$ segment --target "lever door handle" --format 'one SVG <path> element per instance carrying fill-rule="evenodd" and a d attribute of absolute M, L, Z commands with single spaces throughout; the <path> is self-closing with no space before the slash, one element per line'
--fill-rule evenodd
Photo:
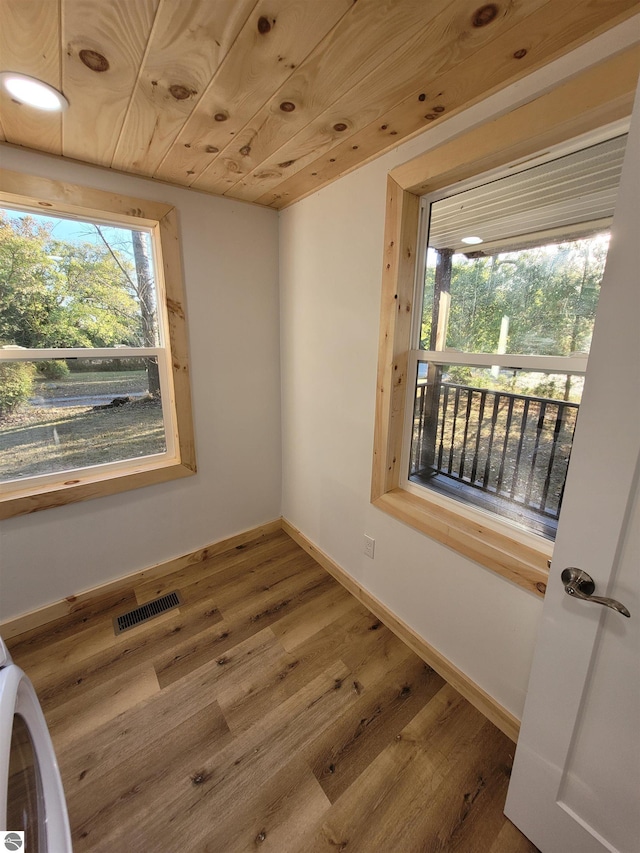
<path fill-rule="evenodd" d="M 561 579 L 567 594 L 581 600 L 597 603 L 611 608 L 627 617 L 631 615 L 628 609 L 615 599 L 593 595 L 595 588 L 595 583 L 589 574 L 575 567 L 568 567 L 563 570 L 561 574 Z"/>

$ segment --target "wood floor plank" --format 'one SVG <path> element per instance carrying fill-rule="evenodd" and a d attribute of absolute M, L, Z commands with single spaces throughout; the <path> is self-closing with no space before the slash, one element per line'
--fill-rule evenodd
<path fill-rule="evenodd" d="M 130 853 L 254 853 L 258 849 L 280 853 L 382 853 L 428 853 L 535 853 L 535 849 L 502 814 L 513 751 L 513 744 L 423 662 L 282 531 L 216 553 L 165 576 L 76 604 L 67 616 L 13 639 L 13 657 L 32 676 L 52 730 L 68 800 L 75 853 L 109 853 L 116 848 Z M 175 588 L 184 593 L 184 603 L 179 609 L 116 637 L 110 627 L 113 615 Z"/>
<path fill-rule="evenodd" d="M 69 813 L 73 828 L 74 853 L 114 850 L 170 850 L 161 843 L 155 847 L 146 847 L 149 823 L 164 828 L 169 820 L 178 816 L 172 808 L 173 791 L 186 777 L 197 777 L 204 755 L 214 755 L 218 744 L 226 740 L 226 728 L 222 715 L 212 702 L 190 717 L 180 726 L 169 733 L 162 732 L 151 747 L 162 760 L 150 761 L 146 750 L 121 754 L 120 761 L 113 766 L 102 766 L 98 773 L 94 773 L 90 784 L 66 785 Z"/>
<path fill-rule="evenodd" d="M 26 660 L 23 664 L 28 667 L 32 681 L 41 688 L 50 681 L 52 676 L 56 678 L 65 673 L 75 673 L 82 670 L 86 661 L 99 654 L 107 648 L 125 650 L 132 642 L 132 631 L 138 637 L 160 630 L 167 624 L 175 625 L 180 618 L 180 611 L 174 610 L 156 616 L 152 621 L 142 624 L 119 635 L 115 636 L 112 619 L 103 616 L 87 625 L 74 636 L 69 636 L 56 643 L 56 669 L 53 673 L 48 661 Z M 119 613 L 128 612 L 126 608 L 119 611 Z"/>
<path fill-rule="evenodd" d="M 237 603 L 224 608 L 225 617 L 222 622 L 211 629 L 192 634 L 187 638 L 155 656 L 158 679 L 163 687 L 211 660 L 263 628 L 273 625 L 284 616 L 306 602 L 312 601 L 336 582 L 324 573 L 294 573 L 278 581 L 264 584 L 265 589 L 241 597 Z"/>
<path fill-rule="evenodd" d="M 484 725 L 484 719 L 465 702 L 460 700 L 447 685 L 405 729 L 398 738 L 381 753 L 334 804 L 316 833 L 306 840 L 307 849 L 322 850 L 346 849 L 365 852 L 382 849 L 410 851 L 447 849 L 434 844 L 423 816 L 442 785 L 458 762 L 450 763 L 447 755 L 439 750 L 440 735 L 463 740 L 467 751 Z M 420 846 L 410 843 L 413 838 L 420 839 Z M 440 823 L 436 822 L 434 828 L 438 831 Z"/>
<path fill-rule="evenodd" d="M 80 739 L 65 750 L 61 757 L 67 776 L 73 780 L 90 779 L 102 766 L 116 763 L 122 755 L 144 749 L 148 754 L 152 754 L 151 745 L 160 733 L 169 733 L 181 724 L 193 714 L 204 709 L 215 700 L 215 686 L 230 676 L 234 668 L 220 668 L 216 663 L 197 671 L 165 688 L 157 694 L 102 725 L 93 732 L 90 739 Z M 252 637 L 244 646 L 245 655 L 253 650 L 259 659 L 261 650 L 277 649 L 276 639 L 269 636 L 269 628 Z M 238 649 L 236 656 L 241 659 L 241 653 Z"/>
<path fill-rule="evenodd" d="M 229 570 L 218 571 L 189 584 L 183 584 L 179 589 L 185 601 L 191 603 L 207 598 L 213 599 L 224 607 L 229 608 L 240 602 L 245 602 L 255 593 L 266 590 L 265 588 L 292 578 L 300 579 L 303 574 L 299 554 L 283 554 L 276 552 L 261 561 L 259 565 L 253 567 L 250 560 L 239 561 Z"/>
<path fill-rule="evenodd" d="M 356 675 L 358 680 L 365 688 L 369 685 L 376 683 L 387 674 L 393 671 L 395 667 L 400 666 L 413 654 L 391 631 L 376 619 L 372 619 L 360 643 L 352 642 L 341 652 L 342 659 Z"/>
<path fill-rule="evenodd" d="M 333 803 L 358 777 L 444 685 L 443 679 L 415 656 L 411 656 L 399 667 L 393 670 L 372 689 L 365 690 L 356 702 L 320 736 L 302 752 L 328 798 Z"/>
<path fill-rule="evenodd" d="M 132 589 L 126 589 L 87 601 L 83 601 L 76 605 L 70 604 L 71 612 L 42 626 L 30 630 L 6 641 L 11 653 L 20 658 L 22 666 L 29 667 L 42 659 L 42 647 L 48 643 L 57 643 L 67 638 L 75 638 L 76 643 L 84 627 L 90 627 L 97 616 L 111 619 L 116 615 L 136 606 L 137 602 Z"/>
<path fill-rule="evenodd" d="M 264 537 L 258 542 L 242 544 L 195 564 L 186 567 L 163 577 L 150 579 L 135 585 L 135 593 L 139 603 L 144 603 L 177 588 L 181 590 L 193 584 L 205 585 L 214 575 L 223 576 L 219 583 L 233 583 L 234 579 L 240 579 L 249 571 L 259 572 L 264 564 L 298 553 L 289 537 L 279 531 Z"/>
<path fill-rule="evenodd" d="M 70 695 L 81 695 L 91 690 L 100 680 L 112 678 L 133 669 L 138 665 L 151 660 L 164 650 L 173 646 L 177 637 L 194 636 L 204 628 L 220 622 L 220 614 L 206 603 L 199 607 L 183 608 L 121 634 L 122 640 L 115 638 L 109 640 L 100 651 L 68 668 L 52 666 L 50 660 L 45 668 L 34 673 L 34 680 L 41 702 L 48 707 L 58 702 L 67 701 Z"/>
<path fill-rule="evenodd" d="M 180 684 L 184 690 L 189 690 L 194 682 L 200 685 L 200 690 L 205 683 L 208 689 L 214 690 L 216 698 L 226 696 L 225 683 L 230 685 L 227 689 L 235 692 L 237 690 L 244 691 L 262 675 L 273 667 L 277 668 L 282 666 L 282 660 L 285 653 L 269 626 L 260 631 L 252 634 L 245 640 L 234 645 L 222 654 L 209 662 L 200 678 L 200 668 L 194 670 L 188 675 L 181 677 Z M 176 682 L 172 681 L 166 682 L 162 677 L 159 681 L 162 687 Z"/>
<path fill-rule="evenodd" d="M 354 612 L 356 608 L 361 606 L 337 581 L 316 599 L 280 619 L 273 625 L 273 629 L 285 649 L 293 651 L 305 641 L 311 639 L 318 633 L 346 614 Z"/>
<path fill-rule="evenodd" d="M 116 678 L 97 684 L 90 694 L 83 694 L 46 710 L 46 719 L 56 750 L 63 750 L 69 745 L 90 737 L 97 728 L 146 699 L 159 693 L 160 689 L 155 671 L 150 663 L 140 666 L 133 672 L 129 671 Z"/>
<path fill-rule="evenodd" d="M 469 745 L 463 759 L 452 764 L 442 784 L 426 810 L 420 817 L 423 828 L 420 832 L 440 845 L 440 849 L 449 850 L 453 853 L 485 853 L 497 831 L 497 824 L 504 822 L 503 810 L 510 769 L 501 761 L 495 761 L 497 754 L 505 757 L 511 746 L 505 736 L 495 728 L 485 723 L 476 737 Z M 495 796 L 496 792 L 501 793 L 500 799 Z"/>
<path fill-rule="evenodd" d="M 177 682 L 190 673 L 215 661 L 230 649 L 252 636 L 255 632 L 252 625 L 230 624 L 224 620 L 183 640 L 177 640 L 173 646 L 154 656 L 154 665 L 159 681 L 163 688 Z"/>
<path fill-rule="evenodd" d="M 495 839 L 488 850 L 488 853 L 533 853 L 536 849 L 534 845 L 506 818 L 503 822 Z"/>
<path fill-rule="evenodd" d="M 241 581 L 218 586 L 211 594 L 223 614 L 228 617 L 237 612 L 254 611 L 256 602 L 281 597 L 286 597 L 310 585 L 319 586 L 323 591 L 332 584 L 327 583 L 327 575 L 311 558 L 303 559 L 299 553 L 280 559 L 262 567 L 260 571 L 247 573 Z M 184 591 L 188 595 L 188 589 Z"/>
<path fill-rule="evenodd" d="M 341 639 L 339 633 L 332 643 L 317 643 L 317 634 L 291 652 L 285 652 L 253 670 L 253 677 L 228 679 L 217 693 L 217 697 L 231 730 L 237 733 L 249 728 L 261 719 L 263 715 L 292 696 L 308 682 L 314 679 L 335 662 L 338 653 L 343 652 L 355 665 L 356 669 L 351 669 L 350 682 L 346 686 L 360 696 L 365 689 L 359 679 L 357 668 L 362 660 L 369 661 L 372 634 L 368 631 L 350 632 L 349 637 Z M 400 643 L 393 643 L 397 654 L 389 660 L 394 665 L 400 661 L 410 660 L 418 671 L 424 671 L 424 664 Z M 402 675 L 396 693 L 408 686 L 406 678 Z M 281 622 L 276 622 L 271 629 L 279 640 L 278 626 Z M 322 633 L 329 634 L 334 626 L 330 624 Z M 369 628 L 372 621 L 370 614 L 366 614 Z M 365 672 L 364 681 L 370 681 L 369 675 Z M 393 684 L 397 682 L 397 675 L 394 671 Z M 444 683 L 439 679 L 438 687 Z M 306 610 L 306 605 L 299 609 Z"/>
<path fill-rule="evenodd" d="M 253 786 L 227 809 L 224 821 L 211 821 L 200 849 L 206 853 L 238 853 L 258 849 L 263 853 L 293 853 L 299 849 L 299 839 L 308 826 L 319 821 L 331 805 L 305 761 L 295 758 L 272 778 L 268 786 Z"/>
<path fill-rule="evenodd" d="M 298 657 L 309 658 L 321 657 L 325 659 L 340 658 L 348 665 L 359 685 L 359 689 L 363 687 L 362 679 L 373 684 L 381 673 L 391 668 L 407 656 L 407 649 L 380 621 L 360 604 L 351 609 L 311 637 L 292 649 Z M 277 622 L 273 627 L 275 634 L 279 634 Z"/>
<path fill-rule="evenodd" d="M 245 677 L 241 683 L 236 679 L 232 679 L 224 684 L 218 692 L 218 700 L 230 728 L 236 734 L 246 731 L 256 724 L 273 709 L 297 694 L 304 686 L 318 677 L 335 663 L 335 658 L 324 656 L 304 657 L 282 650 L 280 655 L 271 662 L 267 662 L 259 668 L 254 668 L 252 677 Z M 339 685 L 335 684 L 336 689 L 344 687 L 345 691 L 353 689 L 357 696 L 360 690 L 350 672 L 349 681 Z"/>
<path fill-rule="evenodd" d="M 502 739 L 495 736 L 494 730 L 486 729 L 486 735 L 482 745 L 482 759 L 478 768 L 475 786 L 470 786 L 459 803 L 459 810 L 451 822 L 448 837 L 444 829 L 439 830 L 452 853 L 487 853 L 505 822 L 503 811 L 512 767 L 512 755 L 507 755 Z M 500 753 L 504 755 L 504 762 L 495 762 L 495 756 Z"/>
<path fill-rule="evenodd" d="M 257 629 L 266 625 L 271 625 L 287 614 L 306 602 L 314 599 L 331 586 L 334 582 L 332 578 L 320 572 L 309 577 L 307 574 L 298 576 L 294 574 L 289 578 L 275 583 L 253 596 L 249 602 L 245 599 L 231 606 L 222 604 L 220 609 L 226 621 L 253 624 Z"/>
<path fill-rule="evenodd" d="M 316 668 L 313 672 L 293 655 L 282 650 L 281 654 L 269 665 L 264 666 L 258 671 L 254 670 L 254 679 L 247 679 L 241 684 L 233 680 L 223 687 L 219 693 L 219 702 L 231 731 L 237 734 L 246 731 L 259 722 L 264 715 L 300 690 L 306 683 L 321 674 Z"/>
<path fill-rule="evenodd" d="M 353 644 L 357 645 L 375 643 L 376 639 L 373 635 L 381 626 L 379 620 L 361 604 L 354 600 L 354 606 L 342 614 L 338 614 L 336 619 L 293 647 L 286 640 L 287 634 L 283 645 L 289 650 L 301 654 L 318 647 L 322 648 L 329 645 L 335 655 L 349 648 Z M 273 626 L 274 633 L 282 640 L 279 626 L 286 621 L 286 616 Z"/>
<path fill-rule="evenodd" d="M 294 696 L 273 710 L 248 731 L 235 738 L 230 744 L 212 758 L 205 756 L 198 769 L 198 782 L 188 775 L 172 788 L 171 810 L 175 818 L 169 826 L 165 822 L 146 826 L 145 839 L 149 850 L 178 849 L 181 840 L 188 838 L 193 850 L 203 849 L 209 829 L 207 817 L 212 814 L 225 815 L 232 804 L 244 798 L 246 791 L 251 791 L 258 779 L 261 786 L 268 786 L 273 777 L 290 761 L 292 756 L 313 736 L 323 730 L 353 699 L 354 694 L 342 688 L 349 675 L 345 666 L 338 662 L 324 674 L 308 684 Z"/>

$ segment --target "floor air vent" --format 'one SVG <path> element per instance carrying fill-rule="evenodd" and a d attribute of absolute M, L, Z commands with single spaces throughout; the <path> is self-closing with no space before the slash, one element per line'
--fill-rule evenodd
<path fill-rule="evenodd" d="M 178 591 L 174 591 L 142 605 L 132 610 L 113 619 L 114 630 L 116 635 L 125 631 L 179 606 L 183 601 Z"/>

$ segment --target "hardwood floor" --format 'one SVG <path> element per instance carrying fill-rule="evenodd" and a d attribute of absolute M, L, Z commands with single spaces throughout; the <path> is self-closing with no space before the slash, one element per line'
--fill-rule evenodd
<path fill-rule="evenodd" d="M 281 531 L 165 577 L 78 607 L 71 615 L 15 638 L 9 643 L 14 660 L 27 671 L 38 691 L 56 748 L 66 790 L 75 852 L 120 850 L 124 853 L 229 853 L 260 850 L 281 853 L 405 853 L 435 851 L 467 851 L 471 853 L 524 853 L 537 850 L 502 814 L 514 745 L 338 584 L 285 534 Z M 179 589 L 185 601 L 180 608 L 114 637 L 111 618 L 172 589 Z"/>

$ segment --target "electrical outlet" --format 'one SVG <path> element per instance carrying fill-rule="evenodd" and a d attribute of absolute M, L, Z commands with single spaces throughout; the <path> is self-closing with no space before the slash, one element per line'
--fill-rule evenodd
<path fill-rule="evenodd" d="M 372 559 L 374 558 L 375 543 L 375 539 L 365 534 L 364 539 L 364 554 Z"/>

